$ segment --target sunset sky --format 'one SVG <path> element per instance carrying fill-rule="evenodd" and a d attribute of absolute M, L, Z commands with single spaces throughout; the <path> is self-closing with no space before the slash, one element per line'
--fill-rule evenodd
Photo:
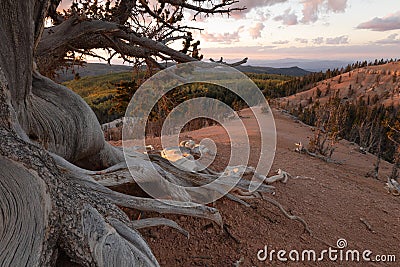
<path fill-rule="evenodd" d="M 252 59 L 308 58 L 315 59 L 338 59 L 355 60 L 367 58 L 400 58 L 400 6 L 398 1 L 392 0 L 246 0 L 242 3 L 248 8 L 245 12 L 237 13 L 230 18 L 209 18 L 199 24 L 206 30 L 196 35 L 202 42 L 202 52 L 208 57 L 224 56 L 228 58 L 239 58 L 245 55 Z"/>
<path fill-rule="evenodd" d="M 201 33 L 195 32 L 194 38 L 201 40 L 201 51 L 206 58 L 223 56 L 227 59 L 236 59 L 247 57 L 253 60 L 291 58 L 312 59 L 322 59 L 359 60 L 381 58 L 400 58 L 400 6 L 398 0 L 242 0 L 236 5 L 248 7 L 245 11 L 233 13 L 230 17 L 218 15 L 206 18 L 199 18 L 196 22 L 192 21 L 193 14 L 186 14 L 186 23 L 204 29 Z M 63 0 L 63 7 L 67 6 L 71 1 Z"/>

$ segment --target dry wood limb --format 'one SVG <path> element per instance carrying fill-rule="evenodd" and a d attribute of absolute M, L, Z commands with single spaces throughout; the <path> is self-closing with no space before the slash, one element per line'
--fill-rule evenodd
<path fill-rule="evenodd" d="M 295 151 L 300 153 L 304 153 L 308 155 L 322 160 L 328 163 L 335 163 L 333 164 L 343 165 L 343 162 L 335 160 L 329 157 L 324 156 L 311 152 L 306 148 L 301 145 L 301 142 L 299 146 L 299 144 L 295 144 L 298 146 L 295 150 Z"/>
<path fill-rule="evenodd" d="M 232 239 L 234 240 L 236 244 L 240 244 L 242 242 L 237 238 L 230 232 L 229 227 L 228 225 L 224 224 L 223 227 L 224 232 Z"/>
<path fill-rule="evenodd" d="M 292 215 L 286 211 L 280 203 L 275 200 L 271 198 L 265 197 L 263 195 L 263 200 L 264 200 L 278 208 L 288 219 L 293 220 L 299 221 L 304 227 L 305 231 L 312 236 L 312 233 L 307 223 L 301 218 L 297 216 L 293 215 Z"/>
<path fill-rule="evenodd" d="M 221 56 L 220 60 L 216 61 L 214 59 L 210 58 L 209 60 L 214 63 L 218 63 L 223 64 L 228 66 L 233 67 L 239 66 L 244 64 L 247 63 L 248 59 L 247 57 L 242 60 L 232 63 L 230 63 L 224 62 L 222 57 Z"/>
<path fill-rule="evenodd" d="M 288 173 L 280 169 L 277 170 L 277 175 L 272 176 L 265 179 L 265 182 L 269 184 L 272 183 L 279 181 L 281 181 L 283 183 L 287 183 L 288 179 L 292 176 Z"/>
<path fill-rule="evenodd" d="M 375 233 L 375 232 L 372 228 L 371 224 L 365 219 L 364 218 L 360 218 L 360 222 L 362 222 L 367 228 L 367 229 L 373 233 Z"/>
<path fill-rule="evenodd" d="M 400 196 L 400 185 L 396 180 L 387 178 L 389 179 L 385 186 L 388 192 L 389 193 L 395 196 Z"/>
<path fill-rule="evenodd" d="M 240 266 L 244 261 L 244 257 L 242 257 L 244 256 L 240 257 L 240 259 L 236 261 L 233 265 L 235 266 L 233 267 L 240 267 Z"/>

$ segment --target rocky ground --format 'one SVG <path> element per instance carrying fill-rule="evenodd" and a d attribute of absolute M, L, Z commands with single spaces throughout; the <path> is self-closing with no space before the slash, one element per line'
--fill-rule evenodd
<path fill-rule="evenodd" d="M 271 197 L 280 202 L 290 213 L 302 217 L 308 224 L 312 232 L 312 236 L 304 231 L 303 225 L 296 221 L 289 220 L 275 207 L 263 200 L 250 200 L 251 207 L 246 207 L 226 199 L 222 199 L 216 202 L 230 233 L 223 232 L 218 226 L 206 220 L 181 216 L 164 216 L 176 221 L 191 234 L 189 239 L 172 229 L 164 227 L 146 229 L 141 231 L 162 266 L 267 266 L 272 264 L 269 260 L 262 262 L 257 259 L 257 253 L 267 245 L 269 250 L 295 250 L 299 251 L 312 249 L 319 253 L 330 245 L 335 247 L 338 239 L 344 239 L 348 242 L 344 252 L 348 249 L 361 251 L 371 250 L 374 255 L 394 254 L 397 258 L 397 263 L 380 263 L 330 262 L 327 255 L 323 262 L 290 262 L 292 266 L 332 266 L 336 265 L 353 266 L 398 266 L 400 259 L 400 198 L 387 193 L 384 187 L 392 166 L 384 161 L 381 165 L 380 181 L 365 177 L 366 173 L 371 170 L 376 159 L 372 154 L 360 154 L 358 146 L 345 140 L 341 140 L 332 158 L 344 163 L 340 165 L 327 163 L 315 158 L 294 152 L 296 142 L 308 143 L 307 138 L 313 134 L 311 128 L 298 122 L 286 114 L 274 110 L 277 133 L 277 149 L 272 171 L 280 168 L 290 173 L 294 177 L 285 184 L 276 183 L 276 194 Z M 230 154 L 229 137 L 221 126 L 213 126 L 181 135 L 184 140 L 190 138 L 198 142 L 203 138 L 211 138 L 217 143 L 218 155 L 212 166 L 217 169 L 223 169 Z M 248 130 L 250 141 L 254 150 L 254 155 L 250 157 L 250 165 L 256 166 L 258 160 L 257 149 L 260 145 L 256 121 L 242 112 L 243 120 Z M 133 186 L 119 189 L 128 193 L 138 192 Z M 151 139 L 147 142 L 160 149 L 159 139 Z M 125 210 L 134 220 L 139 215 L 135 210 Z M 273 266 L 288 264 L 278 261 L 275 253 Z M 149 217 L 157 215 L 144 213 L 141 217 Z M 115 146 L 121 144 L 114 141 Z"/>

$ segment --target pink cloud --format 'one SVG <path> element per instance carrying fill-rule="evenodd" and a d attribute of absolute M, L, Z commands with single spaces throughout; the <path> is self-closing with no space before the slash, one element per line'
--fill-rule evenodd
<path fill-rule="evenodd" d="M 358 29 L 369 29 L 375 31 L 387 31 L 391 30 L 400 29 L 400 11 L 397 12 L 389 15 L 382 18 L 380 18 L 376 17 L 369 21 L 362 23 L 357 26 Z"/>
<path fill-rule="evenodd" d="M 380 40 L 379 40 L 374 43 L 379 44 L 387 45 L 392 44 L 400 44 L 400 38 L 398 38 L 396 37 L 400 35 L 399 34 L 395 34 L 397 33 L 389 35 L 387 38 Z"/>
<path fill-rule="evenodd" d="M 314 22 L 318 20 L 318 14 L 320 5 L 322 5 L 323 1 L 324 0 L 303 0 L 303 12 L 302 10 L 303 15 L 302 22 L 305 23 Z"/>
<path fill-rule="evenodd" d="M 201 37 L 207 42 L 211 42 L 225 44 L 229 44 L 240 41 L 240 37 L 239 34 L 243 29 L 245 27 L 241 26 L 235 31 L 231 33 L 228 32 L 224 33 L 210 33 L 204 32 L 206 33 L 201 33 Z"/>
<path fill-rule="evenodd" d="M 290 8 L 286 10 L 285 10 L 284 14 L 274 17 L 274 20 L 277 21 L 283 21 L 281 22 L 285 25 L 294 25 L 298 24 L 298 19 L 296 14 L 292 13 Z"/>
<path fill-rule="evenodd" d="M 319 17 L 319 14 L 321 11 L 328 12 L 332 11 L 336 13 L 340 12 L 344 12 L 347 7 L 347 0 L 303 0 L 302 3 L 303 4 L 303 8 L 302 13 L 303 13 L 303 17 L 301 21 L 304 23 L 313 23 L 317 21 Z"/>
<path fill-rule="evenodd" d="M 262 38 L 261 37 L 261 35 L 262 31 L 265 27 L 263 23 L 259 22 L 255 25 L 256 26 L 250 28 L 249 31 L 250 36 L 254 39 Z"/>
<path fill-rule="evenodd" d="M 347 6 L 347 0 L 328 0 L 327 6 L 328 4 L 328 9 L 333 11 L 336 12 L 341 12 L 345 11 L 345 10 Z"/>
<path fill-rule="evenodd" d="M 280 45 L 284 44 L 288 44 L 290 42 L 287 40 L 281 40 L 273 42 L 273 44 Z"/>
<path fill-rule="evenodd" d="M 311 41 L 315 44 L 322 44 L 324 42 L 324 38 L 322 37 L 318 37 L 314 39 Z"/>
<path fill-rule="evenodd" d="M 309 42 L 308 39 L 302 38 L 297 38 L 294 40 L 300 43 L 307 44 Z"/>
<path fill-rule="evenodd" d="M 344 35 L 345 36 L 341 36 L 332 38 L 327 38 L 326 40 L 326 44 L 335 45 L 341 44 L 345 44 L 349 43 L 349 37 Z"/>

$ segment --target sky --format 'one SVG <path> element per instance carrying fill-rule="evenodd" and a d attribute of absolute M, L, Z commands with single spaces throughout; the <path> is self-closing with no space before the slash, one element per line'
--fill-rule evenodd
<path fill-rule="evenodd" d="M 201 52 L 206 59 L 223 57 L 228 60 L 239 59 L 247 57 L 252 61 L 259 60 L 273 60 L 286 58 L 330 60 L 348 60 L 353 61 L 380 58 L 400 58 L 400 9 L 399 0 L 240 0 L 237 6 L 245 6 L 247 10 L 232 13 L 229 17 L 225 15 L 216 15 L 208 17 L 197 17 L 197 21 L 193 21 L 193 13 L 185 13 L 185 24 L 202 28 L 201 32 L 194 32 L 194 38 L 201 41 Z M 67 6 L 70 1 L 62 0 L 63 7 Z M 181 48 L 180 42 L 176 47 Z"/>
<path fill-rule="evenodd" d="M 353 60 L 384 58 L 400 58 L 400 6 L 398 0 L 244 0 L 239 3 L 247 7 L 247 11 L 235 13 L 230 17 L 213 16 L 195 24 L 205 29 L 200 33 L 196 33 L 194 37 L 201 41 L 202 52 L 206 58 L 223 56 L 232 59 L 238 59 L 245 56 L 251 59 L 279 59 L 283 58 Z"/>

